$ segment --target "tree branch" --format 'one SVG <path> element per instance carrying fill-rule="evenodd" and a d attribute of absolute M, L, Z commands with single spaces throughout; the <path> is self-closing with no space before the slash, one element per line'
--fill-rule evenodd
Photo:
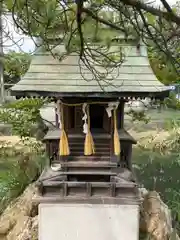
<path fill-rule="evenodd" d="M 108 26 L 116 30 L 120 31 L 125 32 L 125 29 L 120 27 L 113 23 L 100 17 L 99 17 L 90 10 L 86 8 L 82 8 L 82 12 L 83 12 L 90 16 L 95 20 L 106 25 L 107 26 Z"/>
<path fill-rule="evenodd" d="M 75 2 L 77 2 L 77 11 L 76 18 L 78 31 L 80 39 L 80 43 L 81 47 L 80 52 L 80 58 L 82 57 L 84 50 L 84 40 L 82 30 L 82 19 L 81 19 L 83 4 L 83 0 L 79 0 Z"/>
<path fill-rule="evenodd" d="M 166 0 L 159 0 L 161 1 L 163 5 L 166 9 L 168 12 L 173 13 L 172 9 L 169 4 L 168 4 Z"/>
<path fill-rule="evenodd" d="M 126 5 L 134 7 L 138 10 L 144 10 L 156 16 L 162 17 L 168 21 L 171 21 L 177 24 L 180 24 L 180 17 L 178 16 L 173 12 L 166 12 L 153 7 L 137 0 L 119 0 Z M 109 4 L 116 9 L 116 4 L 111 1 Z"/>

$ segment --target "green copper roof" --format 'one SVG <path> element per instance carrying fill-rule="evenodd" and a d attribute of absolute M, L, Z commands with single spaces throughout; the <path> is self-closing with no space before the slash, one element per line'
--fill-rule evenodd
<path fill-rule="evenodd" d="M 121 46 L 126 56 L 124 61 L 120 68 L 113 71 L 109 76 L 111 80 L 110 83 L 102 81 L 100 84 L 95 80 L 93 80 L 93 75 L 84 65 L 81 69 L 84 75 L 81 74 L 79 66 L 79 56 L 73 54 L 69 55 L 61 61 L 53 57 L 51 53 L 38 51 L 35 53 L 29 69 L 25 75 L 17 84 L 12 87 L 12 93 L 15 95 L 30 95 L 35 96 L 38 94 L 54 96 L 55 95 L 66 95 L 70 93 L 76 96 L 84 94 L 100 94 L 104 95 L 108 93 L 111 94 L 115 94 L 119 96 L 127 95 L 131 96 L 136 95 L 140 96 L 146 93 L 154 95 L 162 93 L 168 90 L 162 83 L 158 81 L 150 66 L 145 45 L 141 45 L 139 49 L 135 46 L 125 44 Z M 64 46 L 60 46 L 54 50 L 64 51 Z"/>

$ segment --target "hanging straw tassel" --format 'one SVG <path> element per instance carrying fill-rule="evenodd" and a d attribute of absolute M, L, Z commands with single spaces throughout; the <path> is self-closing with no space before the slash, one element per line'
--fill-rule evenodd
<path fill-rule="evenodd" d="M 121 152 L 120 148 L 120 145 L 119 136 L 117 128 L 117 118 L 116 109 L 114 109 L 114 153 L 116 156 L 120 155 L 120 150 Z"/>
<path fill-rule="evenodd" d="M 87 155 L 91 155 L 95 153 L 94 144 L 93 138 L 90 130 L 90 119 L 89 106 L 87 106 L 87 116 L 88 126 L 88 130 L 86 134 L 84 148 L 84 155 L 89 156 Z"/>
<path fill-rule="evenodd" d="M 66 156 L 70 154 L 68 140 L 64 127 L 64 117 L 63 106 L 64 105 L 60 104 L 60 110 L 61 126 L 61 133 L 59 145 L 59 155 L 62 156 Z"/>

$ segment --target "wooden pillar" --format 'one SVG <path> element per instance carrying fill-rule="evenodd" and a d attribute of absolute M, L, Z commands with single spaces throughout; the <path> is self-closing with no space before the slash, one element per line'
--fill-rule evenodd
<path fill-rule="evenodd" d="M 111 161 L 114 162 L 119 163 L 119 159 L 120 157 L 115 155 L 114 152 L 114 115 L 112 112 L 111 123 Z M 117 123 L 117 127 L 119 130 L 119 119 L 118 121 L 119 117 L 119 108 L 118 108 L 116 113 Z"/>
<path fill-rule="evenodd" d="M 117 113 L 117 117 L 118 129 L 120 129 L 124 128 L 124 106 L 125 104 L 124 100 L 121 100 L 119 105 Z"/>
<path fill-rule="evenodd" d="M 119 130 L 124 128 L 124 107 L 125 103 L 124 100 L 121 100 L 118 108 L 117 115 L 117 126 Z M 120 166 L 122 160 L 122 156 L 125 154 L 124 151 L 123 145 L 121 141 L 120 140 L 121 152 L 120 156 L 117 159 L 118 165 Z"/>
<path fill-rule="evenodd" d="M 56 106 L 55 108 L 55 122 L 56 128 L 59 128 L 59 119 L 58 112 L 56 111 L 58 111 Z"/>
<path fill-rule="evenodd" d="M 110 119 L 110 132 L 111 136 L 110 149 L 111 157 L 114 156 L 114 145 L 113 138 L 114 128 L 113 115 L 112 116 Z"/>

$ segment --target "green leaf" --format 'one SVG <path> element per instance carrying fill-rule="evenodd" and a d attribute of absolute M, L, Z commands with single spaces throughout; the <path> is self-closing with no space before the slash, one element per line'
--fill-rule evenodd
<path fill-rule="evenodd" d="M 154 24 L 156 21 L 156 17 L 150 13 L 146 13 L 145 15 L 146 15 L 149 25 L 150 24 L 154 25 Z"/>

